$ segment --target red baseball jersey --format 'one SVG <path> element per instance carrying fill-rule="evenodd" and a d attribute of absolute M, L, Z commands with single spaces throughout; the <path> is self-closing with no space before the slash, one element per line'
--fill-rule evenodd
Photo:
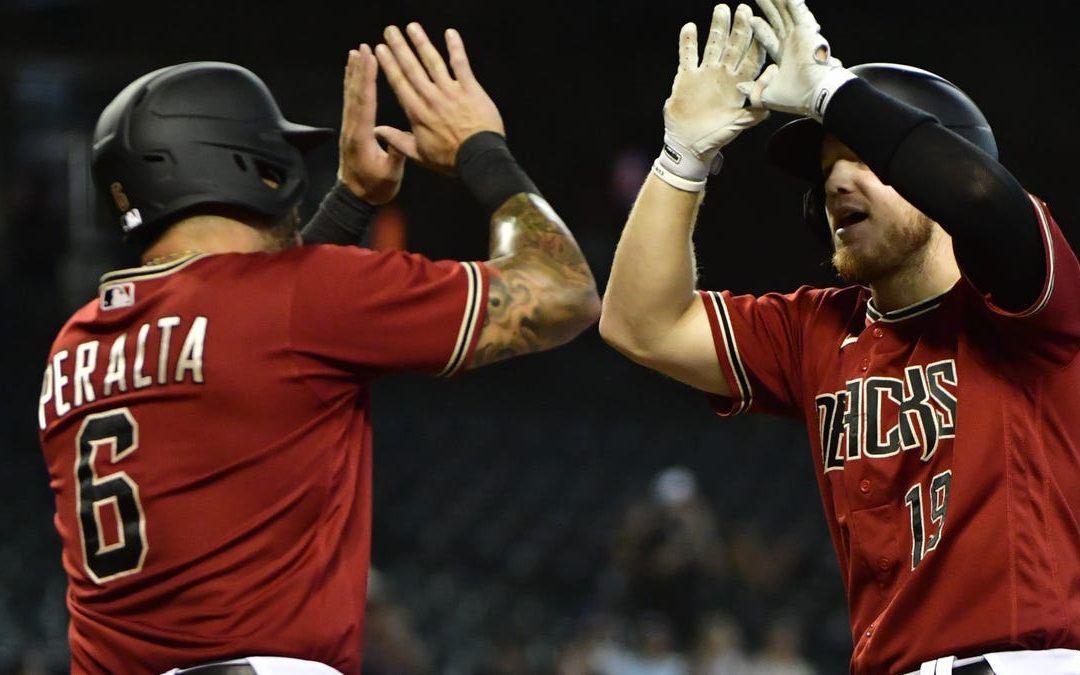
<path fill-rule="evenodd" d="M 734 393 L 728 398 L 715 397 L 713 406 L 720 415 L 754 412 L 800 417 L 807 425 L 825 511 L 847 592 L 854 647 L 850 672 L 880 675 L 912 671 L 929 658 L 1015 649 L 1080 648 L 1080 362 L 1080 266 L 1044 204 L 1033 199 L 1041 225 L 1048 264 L 1042 295 L 1027 312 L 1005 313 L 963 279 L 945 294 L 893 312 L 877 311 L 866 288 L 812 289 L 754 297 L 702 291 L 721 367 Z"/>
<path fill-rule="evenodd" d="M 194 256 L 169 264 L 114 272 L 103 276 L 99 298 L 80 309 L 61 330 L 51 350 L 39 405 L 40 436 L 56 500 L 55 523 L 63 542 L 63 563 L 69 578 L 70 637 L 73 673 L 155 673 L 227 657 L 272 654 L 321 661 L 345 673 L 358 673 L 369 557 L 371 466 L 370 380 L 398 370 L 452 375 L 470 360 L 485 314 L 487 282 L 484 264 L 432 261 L 413 254 L 318 245 L 271 253 Z"/>

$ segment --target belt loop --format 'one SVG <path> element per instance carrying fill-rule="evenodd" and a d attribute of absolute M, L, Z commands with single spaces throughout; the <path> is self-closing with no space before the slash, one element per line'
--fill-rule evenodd
<path fill-rule="evenodd" d="M 950 675 L 953 671 L 953 665 L 956 658 L 955 656 L 946 656 L 938 659 L 934 662 L 934 671 L 935 675 Z"/>
<path fill-rule="evenodd" d="M 920 669 L 918 675 L 935 675 L 936 671 L 936 662 L 931 661 L 921 663 Z"/>

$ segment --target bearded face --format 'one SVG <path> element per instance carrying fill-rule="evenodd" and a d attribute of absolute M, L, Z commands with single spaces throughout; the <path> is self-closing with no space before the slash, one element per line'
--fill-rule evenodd
<path fill-rule="evenodd" d="M 920 263 L 933 233 L 933 220 L 912 207 L 909 213 L 902 216 L 900 221 L 892 220 L 879 223 L 871 221 L 866 224 L 879 230 L 875 233 L 869 233 L 856 237 L 847 232 L 838 234 L 834 227 L 833 234 L 834 251 L 832 263 L 840 277 L 849 283 L 871 284 L 877 280 L 893 275 L 903 269 Z"/>
<path fill-rule="evenodd" d="M 834 251 L 832 262 L 841 278 L 848 282 L 870 284 L 908 269 L 913 269 L 923 263 L 935 228 L 933 221 L 910 204 L 891 187 L 885 184 L 848 148 L 832 137 L 826 137 L 822 147 L 822 169 L 825 176 L 826 206 Z"/>

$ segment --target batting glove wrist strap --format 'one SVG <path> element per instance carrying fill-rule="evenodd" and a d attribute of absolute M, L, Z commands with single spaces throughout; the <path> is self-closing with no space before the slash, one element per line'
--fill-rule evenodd
<path fill-rule="evenodd" d="M 704 189 L 708 175 L 717 173 L 722 163 L 722 156 L 718 149 L 707 152 L 704 156 L 699 156 L 667 133 L 664 138 L 663 146 L 660 154 L 653 165 L 653 172 L 660 178 L 669 184 L 681 190 L 698 192 Z"/>
<path fill-rule="evenodd" d="M 826 108 L 837 90 L 844 84 L 857 77 L 854 73 L 843 67 L 836 67 L 828 70 L 817 84 L 810 111 L 810 116 L 819 122 L 823 120 Z"/>

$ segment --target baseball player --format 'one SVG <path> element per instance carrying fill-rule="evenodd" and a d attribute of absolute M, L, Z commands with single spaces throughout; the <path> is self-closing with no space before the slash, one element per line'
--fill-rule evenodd
<path fill-rule="evenodd" d="M 390 26 L 378 54 L 415 134 L 380 129 L 428 166 L 459 177 L 491 214 L 492 259 L 484 262 L 431 261 L 419 255 L 340 246 L 297 246 L 295 209 L 306 180 L 302 152 L 329 131 L 287 122 L 267 88 L 253 73 L 234 65 L 208 62 L 182 64 L 146 74 L 127 87 L 101 114 L 94 136 L 93 174 L 118 208 L 126 234 L 143 247 L 143 267 L 106 273 L 98 297 L 75 313 L 55 338 L 44 374 L 38 417 L 69 581 L 70 639 L 74 674 L 189 673 L 223 675 L 359 673 L 370 534 L 371 455 L 370 382 L 378 376 L 406 371 L 445 375 L 564 343 L 595 321 L 600 305 L 593 278 L 573 237 L 508 151 L 498 110 L 471 72 L 460 35 L 446 31 L 450 68 L 419 25 L 411 24 L 407 34 Z M 348 209 L 393 198 L 401 179 L 403 153 L 383 149 L 374 136 L 376 53 L 364 44 L 349 54 L 340 179 L 354 201 L 333 201 L 313 226 L 329 238 L 342 238 L 365 219 Z"/>
<path fill-rule="evenodd" d="M 1080 266 L 1044 202 L 1027 192 L 997 160 L 993 134 L 975 104 L 952 84 L 930 72 L 895 64 L 840 65 L 803 0 L 757 0 L 764 19 L 741 4 L 734 13 L 718 4 L 701 60 L 693 23 L 681 29 L 678 72 L 664 110 L 664 147 L 625 225 L 606 292 L 600 328 L 605 339 L 630 358 L 708 392 L 717 414 L 766 413 L 796 417 L 806 422 L 824 508 L 846 588 L 854 647 L 850 672 L 867 674 L 936 673 L 1080 674 L 1080 430 L 1080 294 Z M 808 180 L 807 219 L 832 244 L 835 269 L 851 286 L 749 296 L 696 290 L 691 233 L 710 169 L 718 163 L 720 148 L 763 118 L 768 109 L 801 116 L 772 137 L 768 156 L 781 167 Z M 776 62 L 758 76 L 767 54 Z"/>

